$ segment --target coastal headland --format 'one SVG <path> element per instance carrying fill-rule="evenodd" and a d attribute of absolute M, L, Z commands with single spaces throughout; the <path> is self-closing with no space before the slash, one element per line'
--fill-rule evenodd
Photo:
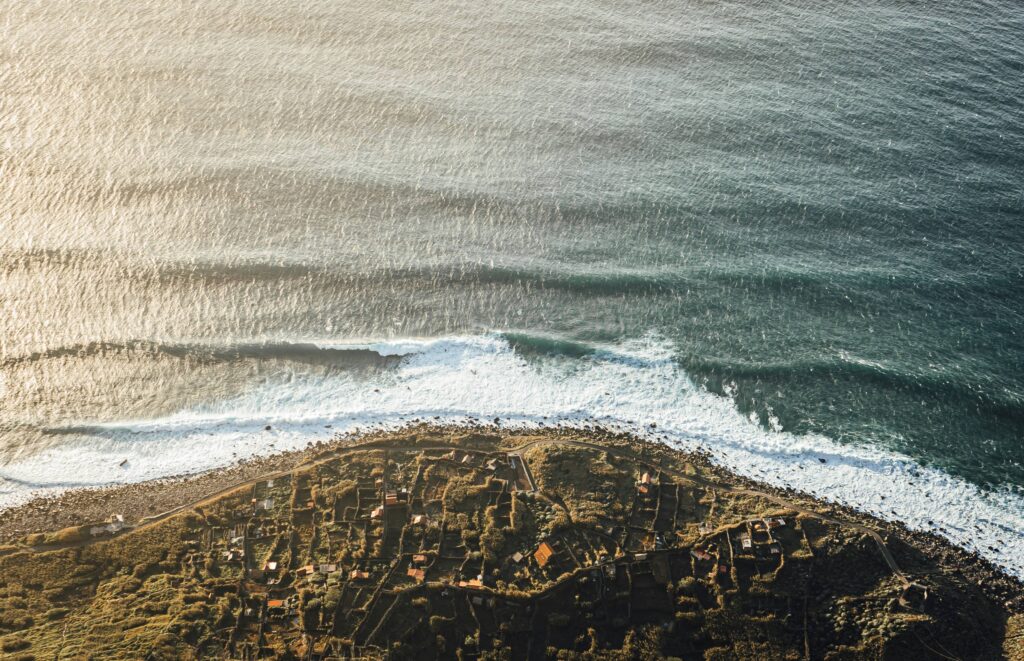
<path fill-rule="evenodd" d="M 600 429 L 505 430 L 498 427 L 422 426 L 372 433 L 184 478 L 70 493 L 9 509 L 0 524 L 0 644 L 4 658 L 43 659 L 234 658 L 474 658 L 939 659 L 1024 659 L 1024 587 L 1000 569 L 944 540 L 796 493 L 760 485 L 716 466 L 705 457 Z"/>

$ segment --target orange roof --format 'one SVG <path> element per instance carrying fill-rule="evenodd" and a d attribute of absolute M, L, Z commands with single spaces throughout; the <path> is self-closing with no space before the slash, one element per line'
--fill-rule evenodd
<path fill-rule="evenodd" d="M 276 599 L 274 600 L 270 600 L 266 603 L 268 608 L 283 608 L 285 605 L 285 601 L 280 599 Z"/>
<path fill-rule="evenodd" d="M 534 555 L 534 557 L 539 565 L 543 567 L 546 565 L 550 558 L 554 553 L 554 549 L 544 541 L 538 548 Z"/>
<path fill-rule="evenodd" d="M 411 568 L 407 570 L 407 575 L 419 581 L 423 581 L 425 578 L 425 574 L 424 570 L 420 569 L 415 569 Z"/>
<path fill-rule="evenodd" d="M 358 570 L 352 570 L 350 573 L 350 580 L 361 579 L 368 578 L 369 574 L 367 572 Z"/>
<path fill-rule="evenodd" d="M 422 563 L 427 561 L 427 556 L 423 554 L 416 554 L 412 556 L 412 561 L 416 563 Z"/>

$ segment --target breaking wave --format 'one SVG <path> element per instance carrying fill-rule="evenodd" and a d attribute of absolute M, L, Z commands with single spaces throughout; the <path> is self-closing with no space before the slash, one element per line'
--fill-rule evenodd
<path fill-rule="evenodd" d="M 246 457 L 299 448 L 341 433 L 378 428 L 397 428 L 420 421 L 453 423 L 500 418 L 503 426 L 534 428 L 546 425 L 601 425 L 680 448 L 705 450 L 725 467 L 774 485 L 790 487 L 920 529 L 933 531 L 1000 564 L 1015 575 L 1024 576 L 1024 498 L 1008 489 L 989 491 L 898 454 L 868 447 L 841 444 L 823 436 L 766 429 L 756 420 L 741 414 L 732 400 L 700 388 L 678 364 L 671 344 L 656 335 L 608 346 L 594 346 L 524 333 L 355 343 L 276 343 L 269 346 L 274 351 L 366 356 L 385 365 L 381 370 L 309 374 L 293 373 L 262 383 L 236 398 L 211 403 L 159 419 L 49 428 L 50 432 L 68 434 L 67 442 L 13 462 L 0 470 L 0 505 L 10 506 L 33 496 L 73 488 L 140 481 L 228 465 Z"/>

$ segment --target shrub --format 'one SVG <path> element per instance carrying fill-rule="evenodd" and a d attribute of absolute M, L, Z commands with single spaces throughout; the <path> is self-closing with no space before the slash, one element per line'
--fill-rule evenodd
<path fill-rule="evenodd" d="M 301 617 L 303 628 L 310 631 L 316 628 L 319 623 L 319 615 L 321 607 L 321 600 L 317 598 L 313 598 L 308 600 L 301 612 Z"/>
<path fill-rule="evenodd" d="M 57 607 L 49 610 L 44 614 L 44 618 L 51 621 L 62 618 L 67 615 L 70 611 L 70 609 L 62 607 Z"/>
<path fill-rule="evenodd" d="M 491 564 L 496 563 L 503 547 L 505 543 L 505 537 L 503 533 L 500 529 L 493 527 L 489 527 L 480 537 L 480 543 L 484 559 Z"/>
<path fill-rule="evenodd" d="M 336 610 L 341 600 L 342 595 L 342 591 L 340 587 L 335 585 L 328 589 L 323 599 L 323 607 L 326 613 L 334 613 Z"/>
<path fill-rule="evenodd" d="M 57 531 L 46 536 L 46 543 L 51 544 L 70 544 L 85 540 L 89 537 L 88 531 L 88 527 L 84 526 L 72 526 Z"/>
<path fill-rule="evenodd" d="M 2 645 L 2 650 L 5 652 L 14 652 L 23 650 L 28 648 L 31 644 L 30 642 L 24 639 L 13 639 L 5 641 Z"/>
<path fill-rule="evenodd" d="M 185 621 L 196 621 L 206 619 L 206 608 L 198 604 L 194 604 L 178 612 L 178 617 Z"/>
<path fill-rule="evenodd" d="M 141 617 L 132 617 L 121 622 L 120 627 L 121 631 L 126 631 L 146 625 L 149 621 L 145 618 Z"/>

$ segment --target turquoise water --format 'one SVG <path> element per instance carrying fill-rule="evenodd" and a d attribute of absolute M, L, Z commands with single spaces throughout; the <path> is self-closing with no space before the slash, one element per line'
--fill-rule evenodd
<path fill-rule="evenodd" d="M 318 430 L 422 416 L 584 420 L 667 426 L 674 441 L 720 449 L 725 462 L 770 479 L 778 457 L 818 445 L 837 465 L 881 456 L 954 480 L 944 499 L 988 493 L 993 509 L 965 525 L 993 526 L 992 541 L 1024 535 L 1024 339 L 1021 335 L 1024 295 L 1024 13 L 1017 2 L 716 3 L 422 3 L 391 9 L 353 2 L 0 2 L 0 458 L 0 491 L 8 503 L 41 491 L 166 475 L 302 443 Z M 395 349 L 410 339 L 442 338 L 464 361 L 442 360 L 436 348 Z M 517 356 L 482 382 L 479 361 L 492 350 Z M 793 484 L 824 492 L 861 479 L 851 474 Z M 404 378 L 420 385 L 422 398 L 398 397 Z M 870 509 L 872 495 L 850 491 L 840 498 Z M 290 434 L 274 441 L 257 433 L 268 422 Z M 909 495 L 899 517 L 925 510 Z M 506 404 L 464 390 L 501 392 Z M 525 392 L 547 392 L 551 410 Z M 633 372 L 637 342 L 646 363 Z M 509 370 L 525 390 L 508 390 Z M 361 399 L 376 389 L 392 399 Z"/>

